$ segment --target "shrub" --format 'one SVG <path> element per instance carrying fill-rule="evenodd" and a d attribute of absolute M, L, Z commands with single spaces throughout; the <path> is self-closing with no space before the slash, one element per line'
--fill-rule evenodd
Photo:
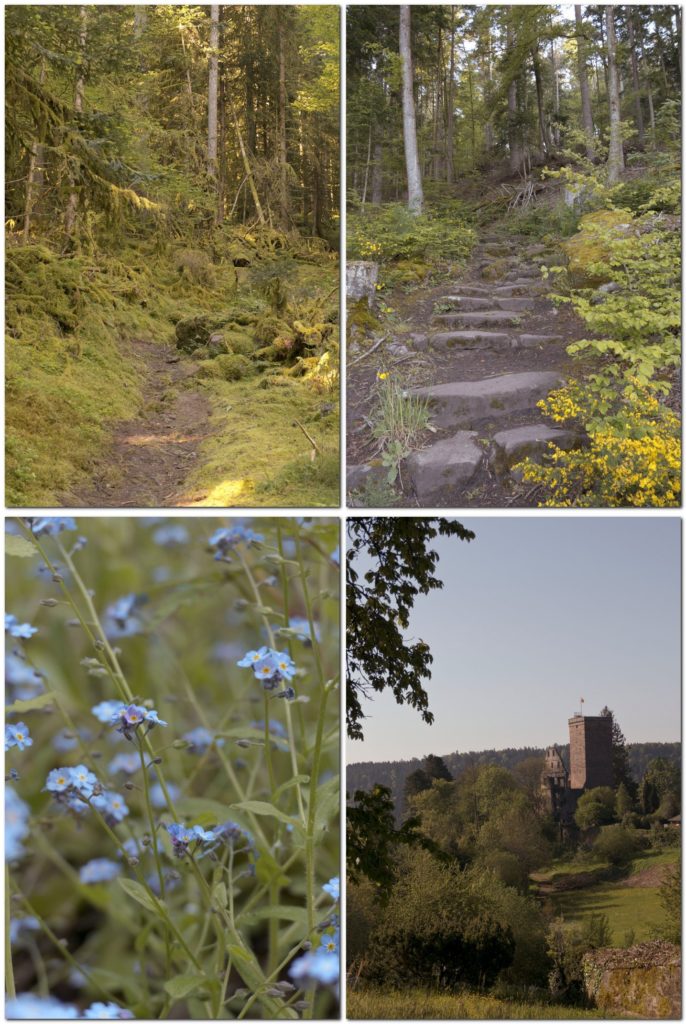
<path fill-rule="evenodd" d="M 638 852 L 639 845 L 633 831 L 619 824 L 614 824 L 602 828 L 593 845 L 593 853 L 601 860 L 607 860 L 611 865 L 620 866 L 628 864 Z"/>
<path fill-rule="evenodd" d="M 468 257 L 475 240 L 475 233 L 464 223 L 464 215 L 459 212 L 444 211 L 438 216 L 430 212 L 417 216 L 410 213 L 406 206 L 398 203 L 386 205 L 377 209 L 367 208 L 364 213 L 352 214 L 348 217 L 348 258 L 388 262 L 401 260 L 435 263 L 464 260 Z"/>

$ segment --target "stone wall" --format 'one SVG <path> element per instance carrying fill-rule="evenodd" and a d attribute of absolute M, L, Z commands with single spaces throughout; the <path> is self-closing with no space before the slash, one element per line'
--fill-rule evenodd
<path fill-rule="evenodd" d="M 599 949 L 586 954 L 583 961 L 584 983 L 587 996 L 600 1009 L 611 1016 L 647 1019 L 681 1019 L 681 951 L 679 947 L 665 941 L 653 941 L 636 945 L 626 949 Z"/>

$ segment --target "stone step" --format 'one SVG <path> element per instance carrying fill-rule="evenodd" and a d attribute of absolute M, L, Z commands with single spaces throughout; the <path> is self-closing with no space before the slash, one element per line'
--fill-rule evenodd
<path fill-rule="evenodd" d="M 533 300 L 525 298 L 506 297 L 484 298 L 477 298 L 455 294 L 444 296 L 440 301 L 441 305 L 447 304 L 454 305 L 461 312 L 487 310 L 495 305 L 499 310 L 519 312 L 533 307 Z"/>
<path fill-rule="evenodd" d="M 507 374 L 470 382 L 459 381 L 414 389 L 409 394 L 428 401 L 435 425 L 448 428 L 470 428 L 481 422 L 505 417 L 514 412 L 530 409 L 534 411 L 537 403 L 563 380 L 556 372 L 524 372 Z"/>
<path fill-rule="evenodd" d="M 464 284 L 460 282 L 456 282 L 455 287 L 460 289 L 460 293 L 468 297 L 488 297 L 493 290 L 485 286 L 470 284 Z"/>
<path fill-rule="evenodd" d="M 533 299 L 522 297 L 497 297 L 494 301 L 500 309 L 512 312 L 521 312 L 527 310 L 532 309 L 534 305 Z"/>
<path fill-rule="evenodd" d="M 473 479 L 484 460 L 484 450 L 476 443 L 477 433 L 469 431 L 460 431 L 453 436 L 437 442 L 427 449 L 413 453 L 407 460 L 407 468 L 418 498 L 423 505 L 430 505 L 445 497 L 445 492 L 466 485 Z"/>
<path fill-rule="evenodd" d="M 433 319 L 441 323 L 451 323 L 458 327 L 468 328 L 493 325 L 500 326 L 517 326 L 518 317 L 513 313 L 501 310 L 460 313 L 437 314 Z"/>
<path fill-rule="evenodd" d="M 475 311 L 492 308 L 493 304 L 492 299 L 485 297 L 476 297 L 453 294 L 442 297 L 437 304 L 442 305 L 449 305 L 465 311 Z"/>
<path fill-rule="evenodd" d="M 527 280 L 526 282 L 514 282 L 504 285 L 500 285 L 493 288 L 492 293 L 494 297 L 507 297 L 524 296 L 532 293 L 537 293 L 539 289 L 537 285 Z"/>
<path fill-rule="evenodd" d="M 554 427 L 542 424 L 526 425 L 501 431 L 493 436 L 493 453 L 490 461 L 498 474 L 508 474 L 513 465 L 527 457 L 539 463 L 549 452 L 548 444 L 553 441 L 560 449 L 568 450 L 579 445 L 580 441 L 579 435 L 573 431 Z"/>
<path fill-rule="evenodd" d="M 517 281 L 526 280 L 537 280 L 541 278 L 540 268 L 537 266 L 534 267 L 530 266 L 519 266 L 512 273 L 517 273 Z M 510 274 L 508 274 L 505 279 L 509 282 Z"/>
<path fill-rule="evenodd" d="M 505 333 L 474 330 L 470 331 L 443 332 L 435 334 L 430 338 L 430 344 L 432 348 L 458 349 L 465 350 L 487 350 L 498 351 L 514 347 L 513 340 L 510 335 Z"/>

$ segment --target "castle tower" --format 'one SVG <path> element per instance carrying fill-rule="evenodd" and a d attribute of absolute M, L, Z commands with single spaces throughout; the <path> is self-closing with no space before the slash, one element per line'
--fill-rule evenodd
<path fill-rule="evenodd" d="M 544 769 L 541 778 L 541 788 L 544 804 L 549 812 L 557 819 L 562 814 L 567 800 L 569 781 L 568 773 L 557 746 L 552 746 L 546 749 Z"/>
<path fill-rule="evenodd" d="M 570 745 L 570 775 L 569 782 L 571 790 L 584 790 L 601 786 L 613 787 L 614 783 L 612 763 L 612 718 L 608 716 L 583 716 L 576 713 L 569 721 Z"/>

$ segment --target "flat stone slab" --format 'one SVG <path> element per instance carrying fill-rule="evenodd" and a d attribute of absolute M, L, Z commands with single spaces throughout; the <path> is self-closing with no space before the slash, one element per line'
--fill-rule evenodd
<path fill-rule="evenodd" d="M 520 279 L 535 279 L 540 278 L 540 268 L 537 266 L 519 266 L 516 270 Z"/>
<path fill-rule="evenodd" d="M 514 297 L 497 297 L 493 300 L 500 309 L 505 311 L 520 312 L 531 309 L 534 305 L 534 301 L 530 298 Z"/>
<path fill-rule="evenodd" d="M 486 309 L 492 309 L 493 303 L 491 299 L 486 297 L 476 297 L 464 295 L 455 294 L 442 297 L 437 304 L 448 304 L 460 310 L 469 311 L 476 311 Z"/>
<path fill-rule="evenodd" d="M 419 500 L 426 505 L 431 505 L 447 491 L 453 490 L 469 483 L 476 474 L 484 459 L 484 451 L 475 441 L 477 433 L 469 431 L 460 431 L 451 437 L 437 442 L 427 449 L 412 454 L 407 461 L 407 468 Z"/>
<path fill-rule="evenodd" d="M 515 348 L 526 348 L 539 347 L 551 343 L 562 341 L 562 336 L 556 335 L 522 334 L 515 338 L 513 343 Z"/>
<path fill-rule="evenodd" d="M 455 288 L 459 289 L 459 293 L 466 296 L 479 297 L 483 296 L 488 297 L 491 293 L 491 289 L 479 285 L 456 283 Z"/>
<path fill-rule="evenodd" d="M 468 331 L 442 332 L 431 336 L 431 346 L 449 349 L 478 350 L 494 350 L 498 351 L 513 347 L 513 339 L 506 333 L 474 330 Z"/>
<path fill-rule="evenodd" d="M 454 322 L 458 325 L 466 328 L 492 325 L 507 326 L 513 325 L 513 320 L 517 319 L 515 314 L 500 310 L 489 310 L 491 311 L 441 314 L 434 317 L 435 320 L 443 322 Z"/>
<path fill-rule="evenodd" d="M 440 427 L 469 428 L 478 423 L 505 417 L 514 412 L 530 409 L 534 411 L 537 403 L 563 380 L 556 372 L 527 372 L 507 374 L 470 382 L 453 382 L 415 389 L 410 394 L 428 400 L 432 413 L 433 422 Z"/>
<path fill-rule="evenodd" d="M 493 438 L 494 447 L 493 464 L 496 472 L 505 473 L 516 463 L 527 457 L 540 461 L 549 451 L 548 444 L 553 441 L 560 449 L 569 450 L 579 443 L 578 435 L 573 431 L 549 426 L 542 423 L 517 427 L 498 432 Z"/>

